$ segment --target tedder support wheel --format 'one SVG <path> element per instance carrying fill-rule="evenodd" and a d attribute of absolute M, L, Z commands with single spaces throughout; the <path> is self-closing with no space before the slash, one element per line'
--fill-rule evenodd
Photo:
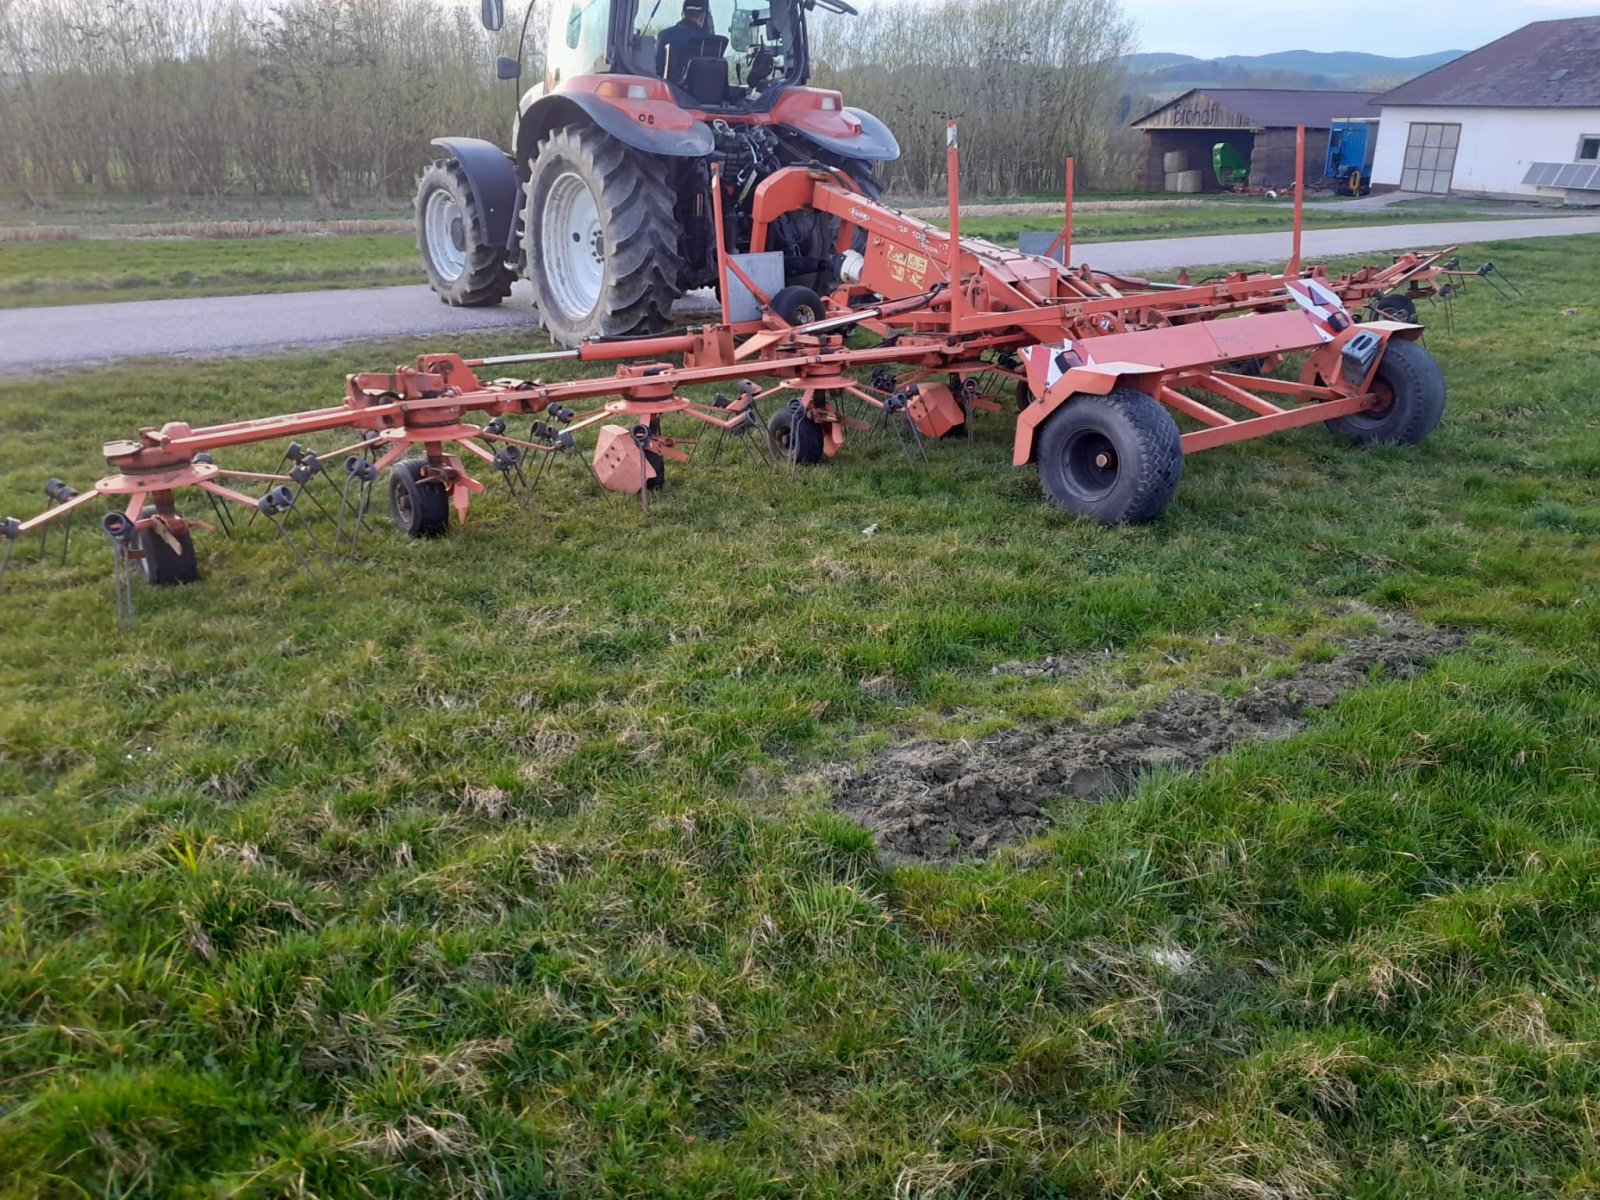
<path fill-rule="evenodd" d="M 794 402 L 790 406 L 775 412 L 768 424 L 770 449 L 776 459 L 782 461 L 804 464 L 820 463 L 824 456 L 824 437 L 822 427 L 808 417 L 798 403 Z"/>
<path fill-rule="evenodd" d="M 140 531 L 139 538 L 142 565 L 147 581 L 154 586 L 174 586 L 195 583 L 200 577 L 191 533 L 187 528 L 180 533 L 168 533 L 177 543 L 177 548 L 173 547 L 161 533 L 152 528 Z"/>
<path fill-rule="evenodd" d="M 789 326 L 808 325 L 824 319 L 826 315 L 826 307 L 821 297 L 812 289 L 802 286 L 790 286 L 779 291 L 772 299 L 772 311 Z"/>
<path fill-rule="evenodd" d="M 1078 394 L 1045 420 L 1038 442 L 1037 459 L 1040 482 L 1049 500 L 1059 508 L 1109 525 L 1152 521 L 1166 509 L 1183 475 L 1183 454 L 1179 431 L 1168 411 L 1144 392 L 1119 387 L 1105 396 Z"/>
<path fill-rule="evenodd" d="M 426 480 L 420 477 L 427 465 L 423 460 L 413 459 L 397 463 L 390 472 L 390 507 L 391 519 L 396 528 L 411 538 L 429 538 L 441 536 L 448 531 L 450 511 L 449 498 L 444 485 L 436 480 Z"/>
<path fill-rule="evenodd" d="M 1372 303 L 1373 319 L 1384 319 L 1398 321 L 1415 324 L 1418 314 L 1415 303 L 1407 296 L 1395 293 L 1377 297 Z"/>
<path fill-rule="evenodd" d="M 1351 441 L 1364 444 L 1417 444 L 1438 426 L 1446 404 L 1446 384 L 1437 360 L 1418 342 L 1392 336 L 1387 342 L 1373 381 L 1373 389 L 1380 399 L 1380 406 L 1370 411 L 1333 419 L 1325 423 L 1330 431 Z"/>
<path fill-rule="evenodd" d="M 420 178 L 416 202 L 417 244 L 432 288 L 443 302 L 452 306 L 479 307 L 499 305 L 511 292 L 515 274 L 505 266 L 505 248 L 490 245 L 483 216 L 462 169 L 450 160 L 432 162 Z"/>
<path fill-rule="evenodd" d="M 553 131 L 530 165 L 524 233 L 528 270 L 542 322 L 555 341 L 574 348 L 586 338 L 656 333 L 670 324 L 672 306 L 679 295 L 679 229 L 674 213 L 675 198 L 665 160 L 642 156 L 593 126 L 575 125 Z"/>

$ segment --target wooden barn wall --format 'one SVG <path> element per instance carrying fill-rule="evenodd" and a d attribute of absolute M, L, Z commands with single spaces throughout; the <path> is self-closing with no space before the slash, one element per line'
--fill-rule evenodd
<path fill-rule="evenodd" d="M 1183 98 L 1139 121 L 1135 127 L 1143 130 L 1199 128 L 1220 129 L 1252 129 L 1254 124 L 1239 113 L 1221 104 L 1201 92 Z"/>
<path fill-rule="evenodd" d="M 1256 135 L 1254 153 L 1251 160 L 1251 187 L 1281 189 L 1293 184 L 1296 175 L 1295 156 L 1297 136 L 1295 129 L 1268 129 Z M 1311 184 L 1321 177 L 1330 130 L 1307 128 L 1306 133 L 1306 180 Z"/>

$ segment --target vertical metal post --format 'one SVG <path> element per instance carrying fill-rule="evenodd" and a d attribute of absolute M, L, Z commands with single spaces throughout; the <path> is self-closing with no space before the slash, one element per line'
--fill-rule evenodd
<path fill-rule="evenodd" d="M 956 331 L 964 314 L 964 309 L 960 270 L 960 212 L 958 122 L 951 118 L 947 128 L 947 179 L 949 210 L 949 231 L 947 268 L 950 290 L 951 331 Z"/>
<path fill-rule="evenodd" d="M 1287 274 L 1295 278 L 1300 278 L 1302 259 L 1303 211 L 1305 176 L 1305 156 L 1306 132 L 1304 124 L 1297 126 L 1296 145 L 1296 174 L 1294 204 L 1292 257 Z"/>
<path fill-rule="evenodd" d="M 1066 197 L 1065 220 L 1063 232 L 1063 265 L 1070 267 L 1073 244 L 1073 225 L 1075 194 L 1075 158 L 1069 155 L 1066 160 Z"/>
<path fill-rule="evenodd" d="M 729 279 L 721 183 L 721 163 L 712 162 L 711 167 L 711 184 L 719 279 L 719 293 L 723 326 L 732 325 L 729 290 Z"/>

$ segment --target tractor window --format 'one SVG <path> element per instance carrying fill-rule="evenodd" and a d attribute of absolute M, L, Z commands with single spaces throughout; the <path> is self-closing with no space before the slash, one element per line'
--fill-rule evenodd
<path fill-rule="evenodd" d="M 786 77 L 791 51 L 787 34 L 788 22 L 773 16 L 773 4 L 750 0 L 710 0 L 706 34 L 727 39 L 726 57 L 730 60 L 732 80 L 737 84 L 746 84 L 758 52 L 764 48 L 770 52 L 771 64 L 762 72 L 776 82 Z M 639 0 L 634 31 L 637 36 L 657 36 L 680 21 L 682 16 L 682 0 Z M 776 6 L 782 10 L 789 7 L 781 2 Z"/>

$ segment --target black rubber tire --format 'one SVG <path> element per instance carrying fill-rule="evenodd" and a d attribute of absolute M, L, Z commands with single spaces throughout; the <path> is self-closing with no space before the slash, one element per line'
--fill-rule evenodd
<path fill-rule="evenodd" d="M 1262 377 L 1264 373 L 1264 364 L 1260 358 L 1247 358 L 1227 363 L 1221 368 L 1224 372 L 1253 377 Z"/>
<path fill-rule="evenodd" d="M 412 538 L 432 538 L 442 536 L 448 531 L 450 515 L 449 496 L 443 484 L 432 480 L 423 480 L 420 476 L 427 464 L 421 459 L 409 459 L 396 464 L 391 470 L 389 492 L 391 521 L 398 530 Z"/>
<path fill-rule="evenodd" d="M 183 532 L 173 535 L 179 546 L 177 551 L 154 529 L 145 529 L 139 533 L 139 548 L 142 555 L 141 562 L 146 581 L 153 586 L 175 586 L 191 584 L 199 581 L 200 577 L 191 531 L 186 528 Z"/>
<path fill-rule="evenodd" d="M 415 204 L 418 249 L 431 286 L 442 302 L 452 306 L 469 307 L 486 307 L 498 305 L 511 293 L 516 274 L 505 265 L 505 247 L 490 245 L 483 217 L 463 170 L 453 160 L 437 160 L 425 169 L 419 180 Z M 429 255 L 425 226 L 425 215 L 429 197 L 441 190 L 454 200 L 464 217 L 458 232 L 467 257 L 464 270 L 454 278 L 446 278 Z"/>
<path fill-rule="evenodd" d="M 1388 341 L 1374 377 L 1374 389 L 1392 392 L 1393 402 L 1382 413 L 1360 413 L 1325 421 L 1326 427 L 1336 435 L 1359 444 L 1418 444 L 1439 425 L 1446 405 L 1447 389 L 1442 371 L 1436 359 L 1418 342 L 1392 336 Z"/>
<path fill-rule="evenodd" d="M 1371 304 L 1372 320 L 1391 320 L 1414 324 L 1418 315 L 1415 303 L 1407 296 L 1395 293 L 1377 297 Z"/>
<path fill-rule="evenodd" d="M 524 223 L 524 244 L 528 274 L 543 325 L 555 342 L 574 348 L 586 338 L 656 333 L 670 325 L 673 305 L 680 295 L 679 229 L 674 213 L 675 196 L 665 161 L 639 154 L 591 125 L 579 124 L 556 130 L 544 141 L 530 167 Z M 604 269 L 599 299 L 589 313 L 565 312 L 555 300 L 549 283 L 547 258 L 540 234 L 545 203 L 555 182 L 570 171 L 584 180 L 596 200 L 603 239 Z"/>
<path fill-rule="evenodd" d="M 1183 452 L 1178 428 L 1167 410 L 1143 392 L 1120 387 L 1105 396 L 1079 394 L 1070 399 L 1045 421 L 1037 445 L 1037 463 L 1041 486 L 1052 504 L 1066 511 L 1108 525 L 1144 523 L 1154 519 L 1167 509 L 1183 475 Z"/>
<path fill-rule="evenodd" d="M 814 464 L 822 461 L 824 454 L 824 434 L 821 426 L 806 416 L 796 402 L 776 412 L 768 422 L 769 446 L 774 457 L 780 461 L 802 464 Z"/>
<path fill-rule="evenodd" d="M 1016 382 L 1015 399 L 1016 410 L 1019 415 L 1035 402 L 1030 383 L 1024 379 Z"/>
<path fill-rule="evenodd" d="M 795 326 L 810 324 L 825 318 L 827 314 L 825 304 L 820 296 L 810 288 L 802 286 L 789 286 L 778 292 L 772 299 L 772 310 L 786 325 Z"/>

